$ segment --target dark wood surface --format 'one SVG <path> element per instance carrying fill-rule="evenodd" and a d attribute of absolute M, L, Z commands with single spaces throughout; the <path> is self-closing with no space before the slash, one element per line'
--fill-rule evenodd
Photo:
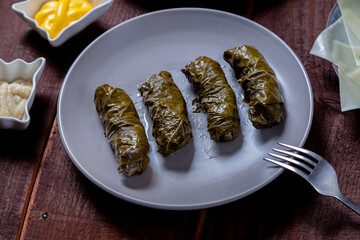
<path fill-rule="evenodd" d="M 23 131 L 0 130 L 0 239 L 218 239 L 360 239 L 360 217 L 332 198 L 319 195 L 305 181 L 286 171 L 266 187 L 243 199 L 224 205 L 207 209 L 187 211 L 169 211 L 146 208 L 126 202 L 104 192 L 93 184 L 77 170 L 64 150 L 57 127 L 56 114 L 57 97 L 66 72 L 80 52 L 95 38 L 110 28 L 133 17 L 155 10 L 176 7 L 204 7 L 224 10 L 250 18 L 266 27 L 278 35 L 292 48 L 302 61 L 310 78 L 314 95 L 314 117 L 311 131 L 304 147 L 323 155 L 337 170 L 340 188 L 344 194 L 354 201 L 360 204 L 360 162 L 358 158 L 360 151 L 360 117 L 359 110 L 342 113 L 340 109 L 338 79 L 329 62 L 313 56 L 309 52 L 318 34 L 325 28 L 328 16 L 336 0 L 290 0 L 222 1 L 214 3 L 210 1 L 175 1 L 115 0 L 108 12 L 94 23 L 59 48 L 53 48 L 10 9 L 15 0 L 0 1 L 0 58 L 8 62 L 20 57 L 29 62 L 41 56 L 47 58 L 46 67 L 38 84 L 35 101 L 30 112 L 31 123 L 28 129 Z"/>

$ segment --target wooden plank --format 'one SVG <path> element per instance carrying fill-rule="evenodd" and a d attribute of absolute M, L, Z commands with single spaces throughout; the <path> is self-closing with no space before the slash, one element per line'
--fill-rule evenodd
<path fill-rule="evenodd" d="M 360 151 L 359 128 L 359 111 L 341 113 L 340 109 L 338 80 L 330 63 L 309 54 L 311 48 L 316 38 L 325 27 L 328 15 L 335 1 L 288 0 L 290 1 L 257 1 L 255 16 L 255 21 L 263 25 L 281 37 L 292 48 L 302 61 L 311 80 L 314 96 L 315 105 L 312 129 L 305 146 L 310 149 L 322 155 L 330 161 L 338 173 L 340 188 L 348 197 L 356 202 L 360 203 L 359 181 L 360 177 L 360 163 L 357 157 Z M 314 191 L 310 185 L 299 177 L 288 173 L 284 173 L 268 186 L 254 194 L 236 202 L 220 207 L 208 210 L 203 232 L 202 239 L 360 239 L 359 217 L 335 199 L 323 196 Z"/>
<path fill-rule="evenodd" d="M 299 220 L 292 217 L 304 210 L 304 206 L 307 206 L 315 193 L 309 188 L 303 187 L 304 183 L 303 180 L 296 176 L 284 172 L 282 175 L 266 187 L 251 195 L 235 202 L 214 208 L 208 209 L 207 218 L 204 225 L 203 235 L 201 239 L 282 239 L 281 235 L 285 233 L 290 235 L 284 237 L 284 239 L 300 239 L 295 236 L 291 237 L 291 231 L 288 227 L 292 223 Z M 284 182 L 291 182 L 291 185 L 284 185 Z M 293 207 L 297 205 L 297 210 Z"/>
<path fill-rule="evenodd" d="M 233 0 L 214 1 L 202 0 L 181 0 L 173 1 L 161 0 L 153 1 L 141 0 L 133 1 L 134 6 L 139 9 L 147 9 L 148 11 L 152 11 L 171 8 L 190 7 L 196 7 L 214 9 L 230 12 L 236 14 L 242 15 L 243 16 L 248 17 L 252 16 L 254 0 L 233 1 Z"/>
<path fill-rule="evenodd" d="M 43 87 L 44 79 L 42 76 L 39 83 L 37 94 L 34 101 L 33 107 L 30 112 L 31 120 L 29 128 L 24 131 L 0 130 L 0 142 L 1 146 L 0 155 L 0 217 L 0 239 L 11 239 L 15 237 L 20 223 L 24 205 L 28 196 L 28 190 L 33 180 L 33 175 L 43 153 L 55 113 L 56 94 L 50 89 L 46 94 L 42 93 L 45 87 Z M 28 27 L 11 9 L 11 4 L 17 1 L 0 1 L 0 11 L 3 21 L 0 25 L 0 56 L 4 61 L 9 62 L 17 58 L 21 58 L 29 62 L 34 60 L 41 55 L 37 49 L 28 49 L 23 40 L 28 31 Z M 45 70 L 43 75 L 47 75 L 47 70 Z M 53 86 L 53 83 L 48 86 Z"/>

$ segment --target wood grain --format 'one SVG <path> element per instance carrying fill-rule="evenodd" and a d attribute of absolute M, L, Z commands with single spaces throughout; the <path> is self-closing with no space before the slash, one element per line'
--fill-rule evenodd
<path fill-rule="evenodd" d="M 45 96 L 43 93 L 45 87 L 41 85 L 45 81 L 41 77 L 37 91 L 37 95 L 34 101 L 33 107 L 30 112 L 31 120 L 29 128 L 24 131 L 0 130 L 0 142 L 1 146 L 0 155 L 0 217 L 0 239 L 11 239 L 15 238 L 23 212 L 29 189 L 33 180 L 33 174 L 40 160 L 46 144 L 47 138 L 51 128 L 53 119 L 55 115 L 55 108 L 56 96 L 52 96 L 54 92 L 49 89 Z M 29 49 L 21 43 L 23 36 L 28 30 L 26 26 L 15 14 L 11 9 L 12 1 L 0 1 L 0 11 L 3 21 L 0 25 L 0 34 L 1 38 L 0 45 L 0 56 L 4 61 L 9 62 L 17 58 L 21 58 L 29 62 L 35 60 L 40 54 L 34 49 Z M 42 101 L 44 97 L 48 97 L 46 101 Z"/>

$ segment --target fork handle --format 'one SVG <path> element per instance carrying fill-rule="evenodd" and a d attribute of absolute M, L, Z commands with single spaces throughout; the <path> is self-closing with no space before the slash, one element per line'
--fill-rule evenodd
<path fill-rule="evenodd" d="M 360 206 L 355 203 L 346 197 L 339 191 L 337 195 L 335 197 L 348 207 L 355 212 L 360 215 Z"/>

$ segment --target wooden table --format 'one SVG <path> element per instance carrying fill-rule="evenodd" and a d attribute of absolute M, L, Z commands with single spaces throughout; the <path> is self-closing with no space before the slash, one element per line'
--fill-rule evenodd
<path fill-rule="evenodd" d="M 263 25 L 278 35 L 292 48 L 302 61 L 310 78 L 314 95 L 314 117 L 311 131 L 305 146 L 327 158 L 337 171 L 342 192 L 356 202 L 360 203 L 360 115 L 358 110 L 342 113 L 340 109 L 338 79 L 330 63 L 308 54 L 317 36 L 324 28 L 335 0 L 281 0 L 269 1 L 263 0 L 249 1 L 220 1 L 214 4 L 207 1 L 167 1 L 115 0 L 108 12 L 93 24 L 59 48 L 53 48 L 10 9 L 15 0 L 0 1 L 0 58 L 8 62 L 19 57 L 29 62 L 41 56 L 47 59 L 45 70 L 39 82 L 34 103 L 30 113 L 31 123 L 28 129 L 23 131 L 0 130 L 0 239 L 225 239 L 360 239 L 360 217 L 334 199 L 320 195 L 298 176 L 285 172 L 266 187 L 247 197 L 225 205 L 207 209 L 187 211 L 169 211 L 146 208 L 126 202 L 106 193 L 97 187 L 79 172 L 64 150 L 57 127 L 56 112 L 57 99 L 62 82 L 69 67 L 82 50 L 95 38 L 110 28 L 126 20 L 144 13 L 160 9 L 185 6 L 206 7 L 229 11 L 249 18 Z"/>

